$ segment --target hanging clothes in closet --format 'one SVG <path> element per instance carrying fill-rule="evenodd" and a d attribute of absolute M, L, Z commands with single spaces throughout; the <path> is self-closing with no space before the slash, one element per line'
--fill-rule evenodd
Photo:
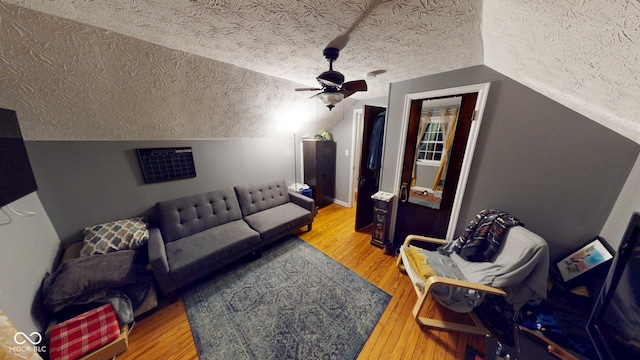
<path fill-rule="evenodd" d="M 367 167 L 371 170 L 375 170 L 380 169 L 381 164 L 382 148 L 383 139 L 384 133 L 384 126 L 386 111 L 384 111 L 379 114 L 375 117 L 372 133 L 371 140 L 369 146 L 369 151 L 367 159 Z"/>

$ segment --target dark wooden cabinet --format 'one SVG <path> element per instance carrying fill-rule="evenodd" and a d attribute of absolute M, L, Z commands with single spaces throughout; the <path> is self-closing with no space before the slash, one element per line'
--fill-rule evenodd
<path fill-rule="evenodd" d="M 326 206 L 333 202 L 335 195 L 336 142 L 332 141 L 309 139 L 303 139 L 304 182 L 311 188 L 313 197 L 318 208 Z"/>

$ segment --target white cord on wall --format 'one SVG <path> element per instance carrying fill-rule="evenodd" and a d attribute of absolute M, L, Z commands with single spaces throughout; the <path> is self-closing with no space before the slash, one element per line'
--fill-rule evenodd
<path fill-rule="evenodd" d="M 7 225 L 13 222 L 10 214 L 5 210 L 5 207 L 15 214 L 21 217 L 27 217 L 31 216 L 36 215 L 36 212 L 18 210 L 9 205 L 6 206 L 0 209 L 0 211 L 6 216 L 7 220 L 0 222 L 0 226 L 3 225 Z"/>
<path fill-rule="evenodd" d="M 8 210 L 9 209 L 15 214 L 22 217 L 26 217 L 36 215 L 36 212 L 18 210 L 9 205 L 7 205 Z"/>

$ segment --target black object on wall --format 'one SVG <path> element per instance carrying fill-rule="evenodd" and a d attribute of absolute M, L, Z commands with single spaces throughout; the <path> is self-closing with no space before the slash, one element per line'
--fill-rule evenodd
<path fill-rule="evenodd" d="M 37 190 L 37 185 L 31 167 L 20 129 L 16 113 L 16 111 L 0 108 L 0 208 Z"/>
<path fill-rule="evenodd" d="M 190 147 L 180 147 L 178 148 L 159 148 L 137 149 L 137 153 L 145 183 L 150 183 L 196 177 L 192 148 Z"/>
<path fill-rule="evenodd" d="M 309 139 L 304 139 L 303 144 L 304 178 L 304 182 L 311 188 L 313 197 L 318 208 L 325 207 L 333 202 L 335 195 L 336 142 L 332 141 Z"/>

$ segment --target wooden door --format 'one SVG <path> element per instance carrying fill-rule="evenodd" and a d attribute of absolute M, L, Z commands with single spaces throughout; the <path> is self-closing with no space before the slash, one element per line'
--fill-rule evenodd
<path fill-rule="evenodd" d="M 408 234 L 417 234 L 445 239 L 452 211 L 455 194 L 458 184 L 464 156 L 474 114 L 478 93 L 462 94 L 462 100 L 450 157 L 446 172 L 446 180 L 442 193 L 442 198 L 439 209 L 422 206 L 406 201 L 408 188 L 411 181 L 415 158 L 415 149 L 418 133 L 418 126 L 420 119 L 420 113 L 423 99 L 411 101 L 410 114 L 403 163 L 400 194 L 398 205 L 394 238 L 394 247 L 399 246 Z"/>
<path fill-rule="evenodd" d="M 369 151 L 376 117 L 386 109 L 382 107 L 370 106 L 365 105 L 363 115 L 363 131 L 361 152 L 359 168 L 356 208 L 355 230 L 360 230 L 372 224 L 373 218 L 374 201 L 371 199 L 371 195 L 375 194 L 378 190 L 380 174 L 380 169 L 370 169 L 368 165 Z"/>

